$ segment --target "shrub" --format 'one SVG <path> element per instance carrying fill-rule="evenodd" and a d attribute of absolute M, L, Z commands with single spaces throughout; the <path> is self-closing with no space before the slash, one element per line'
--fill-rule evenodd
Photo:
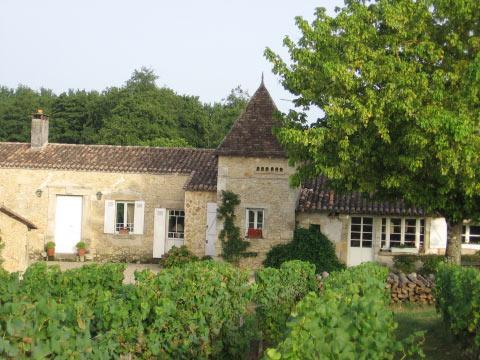
<path fill-rule="evenodd" d="M 50 249 L 55 248 L 55 243 L 51 241 L 50 241 L 46 243 L 45 247 L 46 249 Z"/>
<path fill-rule="evenodd" d="M 264 266 L 278 268 L 286 261 L 293 260 L 300 260 L 309 262 L 315 265 L 317 273 L 325 271 L 331 272 L 337 270 L 343 269 L 344 265 L 340 263 L 336 255 L 333 243 L 324 235 L 317 230 L 313 229 L 308 229 L 299 228 L 295 229 L 293 241 L 287 244 L 277 245 L 273 247 L 267 254 Z"/>
<path fill-rule="evenodd" d="M 81 241 L 77 243 L 76 246 L 77 249 L 86 249 L 86 243 L 82 241 Z"/>
<path fill-rule="evenodd" d="M 170 249 L 168 253 L 164 255 L 160 261 L 161 266 L 165 268 L 169 268 L 183 265 L 190 262 L 198 260 L 198 257 L 193 254 L 184 244 L 183 246 L 179 247 L 174 246 Z"/>
<path fill-rule="evenodd" d="M 283 263 L 279 269 L 271 268 L 265 268 L 257 271 L 256 276 L 257 291 L 255 296 L 256 310 L 259 326 L 262 332 L 262 337 L 265 342 L 272 345 L 280 341 L 284 334 L 286 327 L 286 323 L 294 305 L 306 295 L 309 291 L 314 291 L 316 287 L 315 266 L 307 262 L 303 262 L 298 260 L 294 260 Z"/>
<path fill-rule="evenodd" d="M 139 274 L 138 290 L 143 302 L 148 303 L 150 310 L 145 315 L 144 323 L 149 324 L 145 328 L 146 355 L 163 358 L 199 358 L 203 359 L 215 357 L 232 358 L 245 354 L 252 334 L 244 334 L 245 340 L 239 343 L 237 338 L 239 333 L 243 331 L 245 320 L 248 316 L 247 307 L 253 298 L 254 290 L 248 283 L 248 273 L 225 263 L 206 261 L 189 263 L 181 267 L 167 269 L 154 276 L 147 273 Z"/>
<path fill-rule="evenodd" d="M 450 264 L 440 264 L 437 269 L 435 292 L 437 309 L 442 316 L 443 320 L 452 333 L 459 339 L 472 355 L 472 358 L 478 358 L 480 354 L 480 273 L 477 269 L 471 268 L 463 268 L 459 266 Z"/>
<path fill-rule="evenodd" d="M 97 358 L 101 359 L 131 357 L 148 359 L 155 358 L 245 358 L 251 340 L 255 334 L 249 305 L 252 301 L 255 286 L 249 285 L 248 274 L 228 264 L 209 261 L 199 261 L 163 270 L 157 275 L 147 271 L 136 273 L 137 285 L 122 285 L 124 264 L 89 265 L 61 273 L 57 267 L 48 267 L 43 263 L 34 264 L 26 271 L 24 280 L 18 280 L 18 274 L 0 273 L 0 358 Z"/>
<path fill-rule="evenodd" d="M 433 255 L 423 255 L 422 257 L 421 255 L 422 266 L 419 270 L 418 272 L 424 275 L 435 274 L 437 273 L 437 268 L 438 270 L 439 265 L 445 262 L 445 256 Z"/>
<path fill-rule="evenodd" d="M 418 259 L 418 255 L 395 255 L 397 256 L 393 256 L 394 267 L 397 271 L 402 272 L 408 274 L 414 272 L 416 269 L 416 264 L 415 264 Z"/>
<path fill-rule="evenodd" d="M 396 324 L 394 320 L 392 311 L 388 308 L 388 297 L 385 290 L 385 280 L 389 269 L 373 264 L 366 264 L 333 274 L 325 280 L 325 288 L 321 295 L 311 292 L 297 305 L 292 313 L 292 319 L 288 322 L 289 333 L 285 340 L 278 345 L 277 349 L 267 349 L 266 354 L 267 358 L 276 359 L 392 359 L 398 351 L 408 355 L 415 353 L 419 356 L 423 355 L 420 349 L 415 346 L 409 346 L 414 341 L 410 338 L 408 344 L 395 340 L 395 332 Z"/>

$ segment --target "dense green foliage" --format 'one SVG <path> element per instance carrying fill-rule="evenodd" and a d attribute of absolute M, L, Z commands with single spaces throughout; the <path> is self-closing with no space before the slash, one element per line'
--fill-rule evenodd
<path fill-rule="evenodd" d="M 298 167 L 293 183 L 298 184 L 306 178 L 322 174 L 328 178 L 331 186 L 339 191 L 358 191 L 384 199 L 400 199 L 422 208 L 428 213 L 440 213 L 455 230 L 449 237 L 447 252 L 451 260 L 460 261 L 460 236 L 462 219 L 480 220 L 480 138 L 479 134 L 480 80 L 480 2 L 476 0 L 453 1 L 445 0 L 373 0 L 347 0 L 344 7 L 337 9 L 336 16 L 329 16 L 324 8 L 318 8 L 312 24 L 299 17 L 295 20 L 301 32 L 300 40 L 294 41 L 287 37 L 284 41 L 290 56 L 288 63 L 270 49 L 265 52 L 286 89 L 296 96 L 294 104 L 308 108 L 316 107 L 323 110 L 324 116 L 309 128 L 305 125 L 303 113 L 291 112 L 287 127 L 279 132 L 280 141 L 287 147 L 289 158 Z"/>
<path fill-rule="evenodd" d="M 307 262 L 294 260 L 283 263 L 279 269 L 271 268 L 263 268 L 256 272 L 256 278 L 257 290 L 255 296 L 256 311 L 259 327 L 262 332 L 262 338 L 266 344 L 274 345 L 285 337 L 286 324 L 294 305 L 308 293 L 316 290 L 316 285 L 315 266 Z"/>
<path fill-rule="evenodd" d="M 225 263 L 203 261 L 163 270 L 157 275 L 147 271 L 136 273 L 137 283 L 133 285 L 122 285 L 124 264 L 91 265 L 61 273 L 58 267 L 48 267 L 43 263 L 34 264 L 27 271 L 23 280 L 19 280 L 18 274 L 0 273 L 0 357 L 20 359 L 24 357 L 70 359 L 115 358 L 130 354 L 135 358 L 194 358 L 198 359 L 217 358 L 243 358 L 247 352 L 251 332 L 244 331 L 249 315 L 246 308 L 253 298 L 254 287 L 248 283 L 248 274 Z"/>
<path fill-rule="evenodd" d="M 233 122 L 246 105 L 248 94 L 238 87 L 232 91 L 224 100 L 211 104 L 203 103 L 195 96 L 179 95 L 169 88 L 156 86 L 157 77 L 151 70 L 143 68 L 134 72 L 129 80 L 121 87 L 112 87 L 100 92 L 95 91 L 73 90 L 57 95 L 49 90 L 43 89 L 36 91 L 22 85 L 15 89 L 0 87 L 0 141 L 11 141 L 30 142 L 30 134 L 31 114 L 38 108 L 43 109 L 50 118 L 50 142 L 92 144 L 96 143 L 122 145 L 171 146 L 216 147 L 230 128 Z"/>
<path fill-rule="evenodd" d="M 414 272 L 416 269 L 416 261 L 420 258 L 416 255 L 397 255 L 393 257 L 393 261 L 395 270 L 401 272 L 408 274 Z"/>
<path fill-rule="evenodd" d="M 164 268 L 169 268 L 182 265 L 193 261 L 197 261 L 198 257 L 193 254 L 184 244 L 180 247 L 173 246 L 167 253 L 163 255 L 160 261 L 160 265 Z"/>
<path fill-rule="evenodd" d="M 424 275 L 435 274 L 439 265 L 445 262 L 445 256 L 436 255 L 430 254 L 432 255 L 397 255 L 393 257 L 394 266 L 394 270 L 408 274 L 416 271 Z"/>
<path fill-rule="evenodd" d="M 335 272 L 324 281 L 324 290 L 320 295 L 316 293 L 310 293 L 297 305 L 292 313 L 292 320 L 288 323 L 289 335 L 274 349 L 266 350 L 267 357 L 273 359 L 393 359 L 396 353 L 403 353 L 409 356 L 416 352 L 417 358 L 423 355 L 417 346 L 413 346 L 413 337 L 406 342 L 396 341 L 395 336 L 396 323 L 393 318 L 393 313 L 388 307 L 388 295 L 385 289 L 385 280 L 388 273 L 388 269 L 372 263 L 367 263 L 347 270 Z"/>
<path fill-rule="evenodd" d="M 317 230 L 312 228 L 308 229 L 298 228 L 294 232 L 294 237 L 292 242 L 285 244 L 273 246 L 267 254 L 264 264 L 265 266 L 279 268 L 284 261 L 295 260 L 300 260 L 309 262 L 315 265 L 317 273 L 325 271 L 329 272 L 343 269 L 344 265 L 340 263 L 336 255 L 333 243 L 324 235 Z"/>
<path fill-rule="evenodd" d="M 445 257 L 437 255 L 424 255 L 419 258 L 422 262 L 422 267 L 417 271 L 423 275 L 436 274 L 438 269 L 440 265 L 441 264 L 445 262 Z"/>
<path fill-rule="evenodd" d="M 242 238 L 239 227 L 235 225 L 235 209 L 240 203 L 239 196 L 231 191 L 226 191 L 222 190 L 222 194 L 221 196 L 222 202 L 218 209 L 218 219 L 224 221 L 223 228 L 220 232 L 219 236 L 222 246 L 222 256 L 226 261 L 237 264 L 241 258 L 247 257 L 256 256 L 256 253 L 246 251 L 250 245 L 250 242 Z"/>
<path fill-rule="evenodd" d="M 472 357 L 476 359 L 480 356 L 480 273 L 477 269 L 471 268 L 463 268 L 459 266 L 448 264 L 442 264 L 438 269 L 436 277 L 435 296 L 437 301 L 436 304 L 438 310 L 442 316 L 444 322 L 450 330 L 469 351 Z"/>

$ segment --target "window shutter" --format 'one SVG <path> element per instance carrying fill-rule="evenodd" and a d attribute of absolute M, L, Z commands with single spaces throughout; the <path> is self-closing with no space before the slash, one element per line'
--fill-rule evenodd
<path fill-rule="evenodd" d="M 166 227 L 166 208 L 156 208 L 154 214 L 154 231 L 153 254 L 153 258 L 158 258 L 162 257 L 165 252 Z"/>
<path fill-rule="evenodd" d="M 139 235 L 143 235 L 144 231 L 144 214 L 145 202 L 143 201 L 135 201 L 134 222 L 134 226 L 133 233 Z"/>
<path fill-rule="evenodd" d="M 105 205 L 104 226 L 104 233 L 109 234 L 114 234 L 115 232 L 115 201 L 113 200 L 105 200 Z"/>

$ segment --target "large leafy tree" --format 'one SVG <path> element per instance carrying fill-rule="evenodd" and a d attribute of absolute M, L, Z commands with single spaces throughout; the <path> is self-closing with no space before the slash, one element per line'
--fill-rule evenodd
<path fill-rule="evenodd" d="M 336 16 L 328 16 L 324 8 L 317 9 L 315 19 L 311 24 L 299 17 L 295 19 L 302 35 L 297 42 L 285 37 L 284 43 L 290 53 L 288 63 L 270 49 L 266 49 L 266 56 L 272 62 L 274 72 L 280 75 L 284 87 L 296 96 L 295 104 L 303 108 L 318 107 L 325 113 L 314 125 L 306 126 L 302 112 L 291 111 L 287 117 L 287 126 L 279 132 L 279 137 L 287 148 L 291 161 L 299 167 L 293 181 L 298 184 L 304 179 L 321 174 L 326 176 L 334 188 L 340 191 L 358 191 L 384 199 L 403 199 L 408 203 L 424 208 L 428 212 L 446 217 L 448 230 L 447 255 L 452 261 L 460 262 L 460 234 L 463 219 L 480 221 L 480 139 L 479 134 L 480 100 L 480 2 L 476 0 L 381 0 L 375 1 L 347 0 L 344 7 L 336 9 Z"/>
<path fill-rule="evenodd" d="M 216 147 L 224 137 L 234 120 L 246 106 L 248 95 L 240 88 L 234 89 L 226 99 L 212 104 L 201 102 L 197 96 L 181 95 L 166 87 L 159 87 L 156 83 L 158 77 L 150 68 L 136 69 L 123 86 L 108 88 L 102 92 L 79 90 L 72 90 L 56 95 L 52 91 L 44 89 L 36 91 L 24 86 L 13 89 L 0 86 L 0 141 L 15 141 L 28 142 L 30 138 L 31 114 L 37 109 L 42 108 L 50 117 L 50 142 L 87 144 L 98 143 L 120 145 L 133 145 L 179 147 L 189 146 L 202 147 Z"/>

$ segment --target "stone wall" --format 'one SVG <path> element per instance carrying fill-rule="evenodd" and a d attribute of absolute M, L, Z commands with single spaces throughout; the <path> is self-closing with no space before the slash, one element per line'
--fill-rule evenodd
<path fill-rule="evenodd" d="M 94 254 L 97 260 L 135 261 L 136 260 L 147 261 L 152 259 L 154 208 L 184 209 L 185 192 L 183 186 L 187 179 L 186 175 L 173 174 L 163 175 L 123 173 L 15 169 L 0 169 L 0 199 L 5 205 L 20 213 L 38 226 L 39 230 L 28 232 L 30 258 L 39 258 L 46 242 L 54 240 L 56 195 L 72 195 L 83 196 L 82 240 L 86 242 L 89 250 Z M 144 235 L 132 235 L 104 234 L 104 212 L 105 200 L 145 200 L 144 225 Z M 101 200 L 96 199 L 98 192 L 102 193 Z"/>
<path fill-rule="evenodd" d="M 258 239 L 249 239 L 251 246 L 248 250 L 259 254 L 255 257 L 247 258 L 242 261 L 242 266 L 255 268 L 261 266 L 266 254 L 273 245 L 287 243 L 293 239 L 293 232 L 295 225 L 295 210 L 299 193 L 298 189 L 292 189 L 289 185 L 289 176 L 294 173 L 294 168 L 289 166 L 286 159 L 231 157 L 219 156 L 217 188 L 220 202 L 220 194 L 222 190 L 229 190 L 239 195 L 241 202 L 236 211 L 236 224 L 241 228 L 241 233 L 246 235 L 247 226 L 246 221 L 246 208 L 257 208 L 264 209 L 264 220 L 263 237 Z M 223 227 L 223 221 L 217 221 L 217 234 Z M 216 249 L 217 254 L 221 254 L 221 244 L 217 240 Z M 269 171 L 264 171 L 268 167 Z"/>
<path fill-rule="evenodd" d="M 0 237 L 5 246 L 0 253 L 3 262 L 2 266 L 5 270 L 13 272 L 18 271 L 24 271 L 28 265 L 28 249 L 27 234 L 29 231 L 25 225 L 0 212 Z M 36 230 L 32 230 L 33 233 Z"/>
<path fill-rule="evenodd" d="M 205 255 L 206 226 L 207 224 L 207 203 L 217 203 L 217 193 L 213 192 L 187 191 L 185 194 L 185 245 L 197 256 L 201 257 Z"/>

